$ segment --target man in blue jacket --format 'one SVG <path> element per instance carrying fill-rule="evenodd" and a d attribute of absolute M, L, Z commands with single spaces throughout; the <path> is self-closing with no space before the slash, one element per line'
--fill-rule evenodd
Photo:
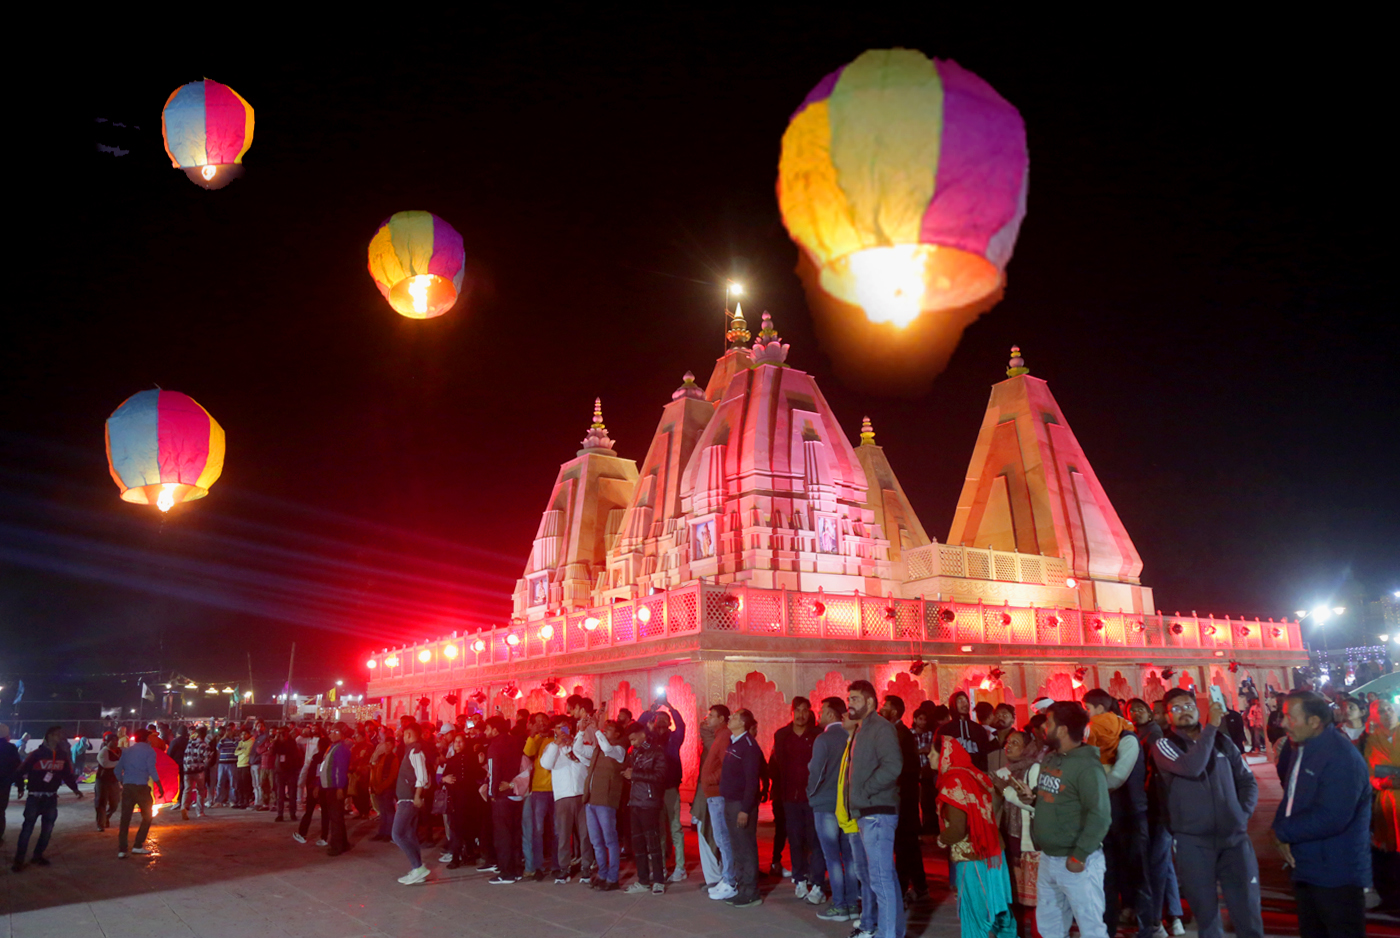
<path fill-rule="evenodd" d="M 149 730 L 139 729 L 134 732 L 135 741 L 123 751 L 113 771 L 121 788 L 121 817 L 118 858 L 127 857 L 129 830 L 134 810 L 139 808 L 142 818 L 131 853 L 144 855 L 151 852 L 145 845 L 153 815 L 152 783 L 164 798 L 164 789 L 157 770 L 155 751 L 148 743 Z"/>
<path fill-rule="evenodd" d="M 336 723 L 329 731 L 330 746 L 321 763 L 320 774 L 323 818 L 327 819 L 328 835 L 328 855 L 336 856 L 349 849 L 344 813 L 345 793 L 348 783 L 351 754 L 351 747 L 347 739 L 349 735 L 348 727 L 342 723 Z"/>
<path fill-rule="evenodd" d="M 1279 761 L 1284 790 L 1273 824 L 1273 833 L 1288 865 L 1292 866 L 1301 938 L 1316 936 L 1363 936 L 1365 923 L 1364 890 L 1371 880 L 1370 838 L 1372 794 L 1367 763 L 1347 737 L 1333 728 L 1333 718 L 1326 699 L 1315 693 L 1294 690 L 1285 698 L 1285 726 L 1289 741 Z"/>
<path fill-rule="evenodd" d="M 757 835 L 760 775 L 763 756 L 754 738 L 757 723 L 749 709 L 739 709 L 731 714 L 729 724 L 731 739 L 721 770 L 720 792 L 724 799 L 725 819 L 734 856 L 735 895 L 723 901 L 737 908 L 748 908 L 760 905 L 762 900 L 757 888 L 758 858 Z"/>

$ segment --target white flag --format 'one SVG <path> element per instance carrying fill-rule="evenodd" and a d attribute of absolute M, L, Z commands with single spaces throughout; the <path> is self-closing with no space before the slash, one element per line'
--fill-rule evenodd
<path fill-rule="evenodd" d="M 142 697 L 147 700 L 155 702 L 155 696 L 144 680 L 142 683 Z"/>

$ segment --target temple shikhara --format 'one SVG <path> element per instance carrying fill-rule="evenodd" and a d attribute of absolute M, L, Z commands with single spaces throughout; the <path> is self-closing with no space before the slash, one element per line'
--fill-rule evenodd
<path fill-rule="evenodd" d="M 662 691 L 689 722 L 717 701 L 753 710 L 765 748 L 788 716 L 791 697 L 844 696 L 848 682 L 863 678 L 914 706 L 965 689 L 977 700 L 1014 703 L 1023 722 L 1036 697 L 1079 698 L 1088 687 L 1155 700 L 1171 686 L 1194 687 L 1202 698 L 1214 683 L 1235 703 L 1240 679 L 1286 689 L 1291 668 L 1307 663 L 1297 623 L 1160 614 L 1141 578 L 1142 559 L 1045 380 L 1033 376 L 1017 348 L 991 394 L 945 542 L 929 536 L 866 418 L 854 443 L 811 376 L 788 363 L 789 350 L 766 312 L 756 336 L 736 309 L 727 334 L 729 346 L 702 387 L 689 372 L 661 408 L 657 428 L 640 463 L 617 452 L 598 402 L 580 449 L 561 465 L 513 596 L 513 619 L 499 628 L 378 652 L 371 661 L 370 697 L 383 697 L 386 718 L 415 713 L 449 719 L 464 710 L 557 710 L 574 691 L 639 714 Z M 689 733 L 686 759 L 695 760 L 697 735 Z"/>

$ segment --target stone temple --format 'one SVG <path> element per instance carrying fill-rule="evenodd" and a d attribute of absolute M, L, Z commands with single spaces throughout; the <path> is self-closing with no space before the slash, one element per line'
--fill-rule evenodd
<path fill-rule="evenodd" d="M 1203 700 L 1212 683 L 1234 704 L 1241 680 L 1285 690 L 1293 667 L 1307 663 L 1297 623 L 1160 614 L 1141 578 L 1142 560 L 1045 380 L 1032 376 L 1018 348 L 991 394 L 946 541 L 930 538 L 866 418 L 853 444 L 812 377 L 788 363 L 789 350 L 766 312 L 756 337 L 737 309 L 727 332 L 729 346 L 703 387 L 689 373 L 661 409 L 658 426 L 640 464 L 619 454 L 604 425 L 600 402 L 577 454 L 561 465 L 514 593 L 512 620 L 498 628 L 379 651 L 370 660 L 369 698 L 382 698 L 387 719 L 413 713 L 447 720 L 464 711 L 562 710 L 563 698 L 574 691 L 639 714 L 662 691 L 688 721 L 717 701 L 753 710 L 765 751 L 775 729 L 787 722 L 791 697 L 844 696 L 848 682 L 863 678 L 914 706 L 965 689 L 977 700 L 1013 703 L 1024 721 L 1029 701 L 1044 695 L 1066 700 L 1098 685 L 1121 697 L 1160 698 L 1170 686 L 1194 687 Z M 694 761 L 696 734 L 689 733 L 686 759 Z"/>

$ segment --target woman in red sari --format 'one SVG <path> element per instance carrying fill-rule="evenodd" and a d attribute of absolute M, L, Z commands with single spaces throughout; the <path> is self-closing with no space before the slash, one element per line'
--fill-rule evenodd
<path fill-rule="evenodd" d="M 954 737 L 945 737 L 940 757 L 938 805 L 944 829 L 938 839 L 939 843 L 950 848 L 950 862 L 955 864 L 962 938 L 1015 938 L 1016 928 L 1011 909 L 1012 893 L 995 812 L 995 789 L 987 774 L 977 769 L 960 741 Z"/>
<path fill-rule="evenodd" d="M 1372 812 L 1372 878 L 1381 899 L 1381 907 L 1392 910 L 1400 907 L 1400 724 L 1394 703 L 1384 699 L 1371 703 L 1372 717 L 1363 750 L 1370 772 L 1370 780 L 1374 793 Z"/>

